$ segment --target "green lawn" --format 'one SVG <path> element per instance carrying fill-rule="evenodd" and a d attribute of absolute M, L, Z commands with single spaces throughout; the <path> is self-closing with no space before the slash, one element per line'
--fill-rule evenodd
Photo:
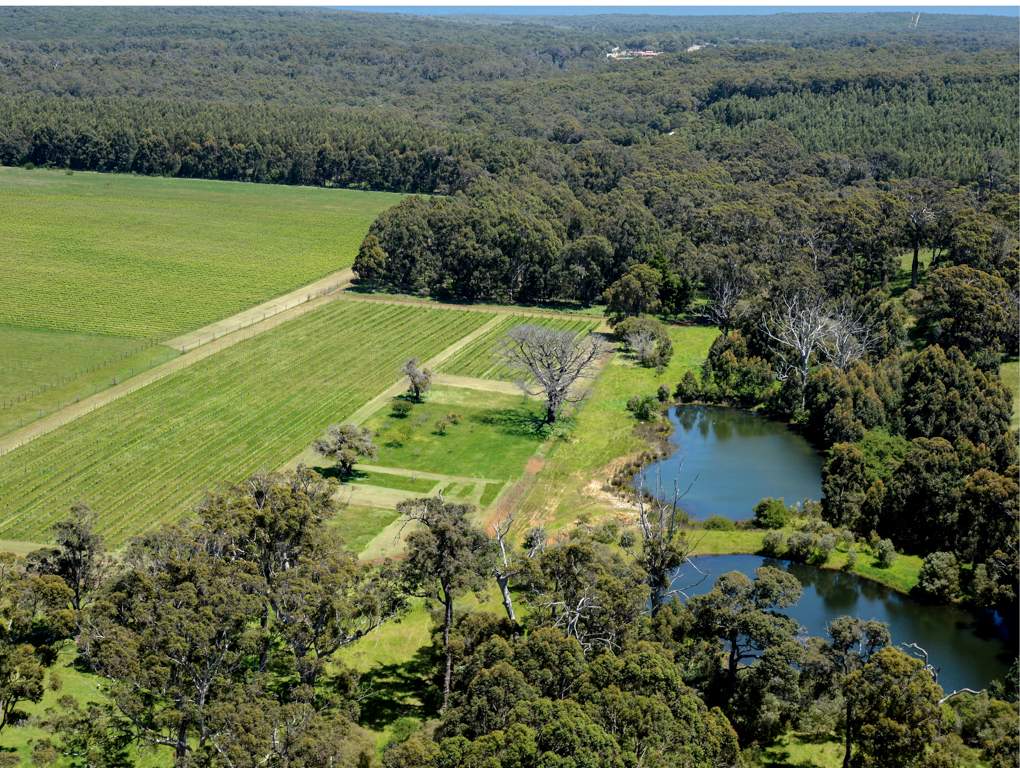
<path fill-rule="evenodd" d="M 399 518 L 400 514 L 395 510 L 370 507 L 351 504 L 341 510 L 331 522 L 342 532 L 348 546 L 360 554 L 371 541 L 383 530 Z"/>
<path fill-rule="evenodd" d="M 60 696 L 70 695 L 82 703 L 99 698 L 98 689 L 103 681 L 95 675 L 83 672 L 75 665 L 77 650 L 73 644 L 68 644 L 60 653 L 56 661 L 47 672 L 47 686 L 43 698 L 38 704 L 22 703 L 16 708 L 30 718 L 23 724 L 6 726 L 0 734 L 0 756 L 6 751 L 18 752 L 22 759 L 21 766 L 29 766 L 32 747 L 30 742 L 52 737 L 34 719 L 44 716 L 47 708 L 56 708 Z M 165 749 L 158 751 L 128 749 L 136 768 L 170 768 L 173 764 L 173 753 Z M 54 672 L 62 685 L 57 692 L 48 688 Z M 62 768 L 72 765 L 72 761 L 64 759 L 54 764 L 54 768 Z"/>
<path fill-rule="evenodd" d="M 0 169 L 0 262 L 6 266 L 0 288 L 0 325 L 102 334 L 139 339 L 165 340 L 230 315 L 350 266 L 372 220 L 403 197 L 397 194 L 109 174 L 15 169 Z"/>
<path fill-rule="evenodd" d="M 903 253 L 900 258 L 901 271 L 890 280 L 889 284 L 893 298 L 902 299 L 903 294 L 909 289 L 910 285 L 913 254 L 912 249 Z M 933 257 L 933 251 L 929 249 L 920 249 L 919 254 L 919 283 L 926 283 L 927 275 L 927 269 L 930 265 Z"/>
<path fill-rule="evenodd" d="M 76 400 L 124 383 L 129 379 L 180 354 L 178 350 L 133 339 L 62 332 L 4 327 L 0 331 L 0 435 L 19 428 Z"/>
<path fill-rule="evenodd" d="M 99 529 L 115 547 L 154 524 L 187 514 L 210 486 L 227 481 L 238 481 L 258 469 L 279 467 L 321 435 L 330 424 L 343 420 L 399 378 L 398 366 L 414 354 L 429 358 L 489 320 L 485 313 L 338 300 L 228 348 L 51 431 L 0 458 L 0 539 L 47 541 L 52 522 L 77 500 L 85 500 L 99 513 Z"/>
<path fill-rule="evenodd" d="M 405 417 L 393 417 L 390 404 L 383 406 L 363 424 L 372 431 L 379 449 L 378 465 L 472 478 L 511 479 L 521 475 L 528 460 L 547 437 L 547 429 L 543 427 L 544 408 L 541 402 L 518 396 L 438 385 Z M 439 434 L 438 426 L 450 412 L 461 415 L 459 423 L 449 425 L 445 434 Z"/>
<path fill-rule="evenodd" d="M 363 470 L 354 471 L 348 479 L 350 483 L 357 485 L 368 485 L 376 487 L 408 491 L 414 493 L 426 494 L 436 485 L 437 481 L 428 479 L 410 477 Z"/>
<path fill-rule="evenodd" d="M 918 576 L 924 558 L 911 555 L 899 554 L 891 567 L 886 568 L 877 565 L 877 557 L 861 544 L 857 545 L 858 559 L 853 572 L 906 594 L 918 583 Z M 696 555 L 739 554 L 756 554 L 760 552 L 764 530 L 746 530 L 724 531 L 694 529 L 688 532 Z M 838 549 L 830 557 L 829 561 L 819 567 L 841 570 L 846 562 L 846 552 Z M 789 526 L 783 529 L 787 535 L 797 530 L 797 526 Z"/>

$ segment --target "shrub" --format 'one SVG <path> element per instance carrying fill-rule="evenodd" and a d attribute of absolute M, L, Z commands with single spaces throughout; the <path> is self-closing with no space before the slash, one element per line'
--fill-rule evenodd
<path fill-rule="evenodd" d="M 451 411 L 446 417 L 446 420 L 453 425 L 459 424 L 462 420 L 462 415 Z"/>
<path fill-rule="evenodd" d="M 657 417 L 657 413 L 659 405 L 657 398 L 651 394 L 631 397 L 627 404 L 627 409 L 633 412 L 636 418 L 642 421 L 654 421 Z"/>
<path fill-rule="evenodd" d="M 657 393 L 657 397 L 660 402 L 665 403 L 671 399 L 671 390 L 669 386 L 665 384 L 659 386 Z"/>
<path fill-rule="evenodd" d="M 835 548 L 836 540 L 835 534 L 830 531 L 819 536 L 817 541 L 815 550 L 812 555 L 811 560 L 817 564 L 825 564 L 828 560 Z"/>
<path fill-rule="evenodd" d="M 400 745 L 422 731 L 422 727 L 421 723 L 417 718 L 411 717 L 402 717 L 393 722 L 391 729 L 391 736 L 386 748 L 387 749 Z"/>
<path fill-rule="evenodd" d="M 404 426 L 393 430 L 389 434 L 389 442 L 396 446 L 400 446 L 407 442 L 411 437 L 411 428 Z"/>
<path fill-rule="evenodd" d="M 785 547 L 786 537 L 784 533 L 780 531 L 769 531 L 763 538 L 761 552 L 768 557 L 778 558 L 783 554 Z"/>
<path fill-rule="evenodd" d="M 802 528 L 805 532 L 812 533 L 819 533 L 827 528 L 828 524 L 824 521 L 816 518 L 812 518 L 807 521 Z"/>
<path fill-rule="evenodd" d="M 847 529 L 840 529 L 838 532 L 838 545 L 848 550 L 854 545 L 856 538 L 853 532 Z"/>
<path fill-rule="evenodd" d="M 616 336 L 623 341 L 627 349 L 638 357 L 643 366 L 658 369 L 667 365 L 673 354 L 672 343 L 665 326 L 657 319 L 650 317 L 630 317 L 615 326 Z"/>
<path fill-rule="evenodd" d="M 414 406 L 409 402 L 404 400 L 396 400 L 391 403 L 391 410 L 394 416 L 401 418 L 405 417 L 410 413 Z"/>
<path fill-rule="evenodd" d="M 705 520 L 702 527 L 707 530 L 711 530 L 730 531 L 735 530 L 735 525 L 733 521 L 725 517 L 718 515 L 712 515 Z"/>
<path fill-rule="evenodd" d="M 693 371 L 687 370 L 675 389 L 675 397 L 681 402 L 690 402 L 699 399 L 702 393 L 700 384 L 696 375 Z"/>
<path fill-rule="evenodd" d="M 877 554 L 878 566 L 886 568 L 891 567 L 897 558 L 897 554 L 894 546 L 891 540 L 887 539 L 883 539 L 878 542 L 877 549 Z"/>
<path fill-rule="evenodd" d="M 816 543 L 816 538 L 814 534 L 799 531 L 790 535 L 787 540 L 787 558 L 800 562 L 806 562 L 811 556 Z"/>
<path fill-rule="evenodd" d="M 435 430 L 436 434 L 442 436 L 446 434 L 449 426 L 449 422 L 444 419 L 438 422 Z"/>
<path fill-rule="evenodd" d="M 779 529 L 785 526 L 789 521 L 789 514 L 786 506 L 782 499 L 777 499 L 769 497 L 761 500 L 754 508 L 754 522 L 757 527 L 767 529 Z"/>
<path fill-rule="evenodd" d="M 858 557 L 857 550 L 851 547 L 847 552 L 847 557 L 843 567 L 844 570 L 849 572 L 855 569 Z"/>
<path fill-rule="evenodd" d="M 918 576 L 917 592 L 922 596 L 938 602 L 948 602 L 956 597 L 960 589 L 960 570 L 954 554 L 945 552 L 934 552 L 925 557 Z"/>

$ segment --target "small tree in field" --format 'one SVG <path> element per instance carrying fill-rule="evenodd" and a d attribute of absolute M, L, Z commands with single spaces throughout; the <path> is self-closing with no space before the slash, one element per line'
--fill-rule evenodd
<path fill-rule="evenodd" d="M 570 331 L 525 324 L 512 328 L 501 340 L 496 353 L 498 358 L 512 375 L 516 375 L 519 386 L 528 395 L 544 394 L 547 405 L 546 423 L 553 424 L 567 403 L 581 402 L 584 394 L 573 387 L 579 380 L 593 377 L 599 360 L 607 352 L 607 346 L 601 337 L 591 334 L 580 336 Z"/>
<path fill-rule="evenodd" d="M 377 448 L 372 442 L 372 432 L 366 428 L 361 428 L 351 424 L 335 424 L 330 426 L 325 437 L 317 439 L 313 444 L 313 449 L 322 456 L 333 459 L 341 476 L 348 476 L 359 459 L 377 459 Z"/>
<path fill-rule="evenodd" d="M 433 375 L 430 369 L 418 367 L 418 358 L 412 358 L 399 369 L 401 373 L 408 377 L 409 383 L 408 391 L 413 395 L 416 401 L 420 402 L 423 394 L 427 393 L 430 389 Z"/>

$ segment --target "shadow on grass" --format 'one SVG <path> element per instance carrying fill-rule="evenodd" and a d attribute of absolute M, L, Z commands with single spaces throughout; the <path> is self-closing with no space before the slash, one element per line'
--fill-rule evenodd
<path fill-rule="evenodd" d="M 369 671 L 362 674 L 361 683 L 368 686 L 372 692 L 361 704 L 360 724 L 373 730 L 380 731 L 400 717 L 411 716 L 423 719 L 437 716 L 439 701 L 435 701 L 435 687 L 428 679 L 433 667 L 427 654 L 427 648 L 420 649 L 410 660 L 400 663 L 376 665 Z"/>
<path fill-rule="evenodd" d="M 526 408 L 509 408 L 489 411 L 470 417 L 473 421 L 496 428 L 504 434 L 525 437 L 533 437 L 543 439 L 548 435 L 551 428 L 545 421 L 545 413 Z"/>
<path fill-rule="evenodd" d="M 342 483 L 349 482 L 360 477 L 365 477 L 365 473 L 358 470 L 354 470 L 350 473 L 345 475 L 341 473 L 340 469 L 335 466 L 329 466 L 325 467 L 311 467 L 325 479 L 335 479 Z"/>
<path fill-rule="evenodd" d="M 763 755 L 760 764 L 765 768 L 816 768 L 816 764 L 808 760 L 797 762 L 792 762 L 788 751 L 783 750 L 775 754 L 769 754 Z"/>

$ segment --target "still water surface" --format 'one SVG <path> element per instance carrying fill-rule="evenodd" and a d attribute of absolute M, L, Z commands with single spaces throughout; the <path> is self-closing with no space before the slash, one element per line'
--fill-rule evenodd
<path fill-rule="evenodd" d="M 1004 678 L 1017 648 L 1016 629 L 994 620 L 993 616 L 981 618 L 954 606 L 921 605 L 909 598 L 872 581 L 850 574 L 749 555 L 698 556 L 693 562 L 699 570 L 710 574 L 700 585 L 689 591 L 691 595 L 708 593 L 718 576 L 736 570 L 753 579 L 755 570 L 765 564 L 780 568 L 794 575 L 800 582 L 804 591 L 798 603 L 782 612 L 798 621 L 808 635 L 826 638 L 825 628 L 836 616 L 847 615 L 888 622 L 893 645 L 915 642 L 929 652 L 931 663 L 940 669 L 939 682 L 947 693 L 963 687 L 985 689 L 992 680 Z M 689 564 L 678 571 L 673 583 L 679 587 L 693 583 L 700 577 Z"/>
<path fill-rule="evenodd" d="M 764 419 L 746 411 L 708 406 L 679 406 L 670 410 L 669 417 L 675 428 L 670 440 L 680 447 L 673 455 L 645 469 L 637 479 L 651 492 L 661 483 L 667 497 L 672 494 L 674 477 L 682 493 L 693 480 L 693 485 L 679 505 L 693 520 L 703 520 L 713 514 L 736 520 L 753 517 L 753 506 L 765 497 L 784 498 L 788 506 L 808 498 L 820 500 L 823 457 L 808 441 L 782 424 Z"/>

